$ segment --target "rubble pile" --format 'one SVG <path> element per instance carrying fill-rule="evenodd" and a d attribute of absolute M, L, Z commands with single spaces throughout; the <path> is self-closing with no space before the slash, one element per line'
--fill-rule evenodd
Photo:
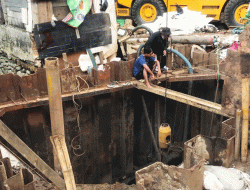
<path fill-rule="evenodd" d="M 19 65 L 12 60 L 11 60 L 6 57 L 2 55 L 0 55 L 0 75 L 12 73 L 12 74 L 16 74 L 20 76 L 20 77 L 29 75 L 33 73 L 32 71 L 20 65 Z"/>

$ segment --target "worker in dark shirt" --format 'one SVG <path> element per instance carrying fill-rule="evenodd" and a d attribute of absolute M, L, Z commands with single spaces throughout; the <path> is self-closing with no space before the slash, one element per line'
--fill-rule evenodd
<path fill-rule="evenodd" d="M 145 78 L 145 82 L 147 86 L 147 87 L 151 88 L 151 86 L 149 82 L 149 80 L 153 80 L 152 81 L 155 79 L 154 72 L 154 71 L 156 68 L 157 65 L 158 72 L 158 76 L 161 76 L 161 73 L 160 64 L 158 60 L 155 60 L 154 55 L 151 48 L 147 47 L 144 47 L 144 53 L 137 58 L 134 64 L 133 73 L 133 75 L 137 80 Z M 149 73 L 149 78 L 148 76 Z"/>
<path fill-rule="evenodd" d="M 168 39 L 171 33 L 170 28 L 166 27 L 165 28 L 161 28 L 160 31 L 153 33 L 148 39 L 145 45 L 145 46 L 150 47 L 153 51 L 154 55 L 155 53 L 157 57 L 157 60 L 159 60 L 161 68 L 163 68 L 166 64 L 166 51 L 168 47 Z"/>

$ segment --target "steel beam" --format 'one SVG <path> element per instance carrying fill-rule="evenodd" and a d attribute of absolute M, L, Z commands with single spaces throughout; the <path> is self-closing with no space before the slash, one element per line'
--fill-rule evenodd
<path fill-rule="evenodd" d="M 85 91 L 70 93 L 62 94 L 62 100 L 65 101 L 72 100 L 73 95 L 82 98 L 100 95 L 110 93 L 133 88 L 135 87 L 131 84 L 125 85 L 125 82 L 118 84 L 117 87 L 112 88 L 105 86 L 107 87 L 90 88 L 89 90 Z M 26 108 L 37 107 L 37 106 L 48 105 L 49 103 L 49 97 L 48 96 L 44 97 L 40 97 L 34 100 L 30 100 L 24 101 L 25 100 L 13 102 L 9 102 L 5 104 L 0 105 L 0 116 L 7 112 L 18 110 Z"/>

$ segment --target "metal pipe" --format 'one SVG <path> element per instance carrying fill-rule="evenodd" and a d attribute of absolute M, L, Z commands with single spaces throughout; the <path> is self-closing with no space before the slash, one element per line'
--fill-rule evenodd
<path fill-rule="evenodd" d="M 63 112 L 61 92 L 60 76 L 58 58 L 54 57 L 49 57 L 45 59 L 46 74 L 47 78 L 47 83 L 49 99 L 49 103 L 51 123 L 52 137 L 51 136 L 53 146 L 54 154 L 54 166 L 56 171 L 61 171 L 62 170 L 67 190 L 75 190 L 76 188 L 74 177 L 70 160 L 65 140 L 64 123 Z"/>
<path fill-rule="evenodd" d="M 237 108 L 236 115 L 236 124 L 235 139 L 235 160 L 238 160 L 239 156 L 240 146 L 240 140 L 241 124 L 240 126 L 241 121 L 241 117 L 242 111 L 238 109 Z"/>
<path fill-rule="evenodd" d="M 58 58 L 54 57 L 49 57 L 45 59 L 45 66 L 46 70 L 47 84 L 49 100 L 50 115 L 51 121 L 51 125 L 52 135 L 65 135 L 64 128 L 63 108 L 62 106 L 61 87 L 60 78 L 59 67 Z"/>
<path fill-rule="evenodd" d="M 153 145 L 155 149 L 157 156 L 157 158 L 160 162 L 161 160 L 161 155 L 156 142 L 153 132 L 151 123 L 150 122 L 147 109 L 145 101 L 143 95 L 142 97 L 142 101 L 144 109 L 144 114 L 145 112 L 146 119 L 148 126 L 149 130 L 153 143 Z"/>
<path fill-rule="evenodd" d="M 50 117 L 51 121 L 51 126 L 52 136 L 57 135 L 65 135 L 64 126 L 63 108 L 62 106 L 61 87 L 60 80 L 59 65 L 58 58 L 54 57 L 49 57 L 45 59 L 45 64 L 46 72 L 47 84 L 49 100 Z M 56 155 L 56 151 L 54 149 L 54 168 L 56 172 L 61 173 L 61 169 L 59 161 Z"/>
<path fill-rule="evenodd" d="M 213 39 L 214 41 L 213 37 L 209 36 L 196 36 L 198 35 L 190 36 L 173 36 L 175 35 L 171 36 L 172 39 L 172 43 L 178 43 L 189 44 L 206 45 L 212 45 L 213 43 Z"/>
<path fill-rule="evenodd" d="M 247 158 L 248 150 L 248 141 L 249 123 L 249 78 L 242 78 L 242 136 L 241 153 L 241 160 L 242 162 L 246 162 Z"/>

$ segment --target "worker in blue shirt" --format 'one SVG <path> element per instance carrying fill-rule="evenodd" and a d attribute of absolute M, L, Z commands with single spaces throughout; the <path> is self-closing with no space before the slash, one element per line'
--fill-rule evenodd
<path fill-rule="evenodd" d="M 157 65 L 158 72 L 158 76 L 161 76 L 161 73 L 160 64 L 158 60 L 155 60 L 153 52 L 151 48 L 149 47 L 144 47 L 144 51 L 142 55 L 139 56 L 136 60 L 134 64 L 133 75 L 137 80 L 145 78 L 145 82 L 147 86 L 147 87 L 151 88 L 153 86 L 151 86 L 149 81 L 151 81 L 155 80 L 154 72 Z"/>

